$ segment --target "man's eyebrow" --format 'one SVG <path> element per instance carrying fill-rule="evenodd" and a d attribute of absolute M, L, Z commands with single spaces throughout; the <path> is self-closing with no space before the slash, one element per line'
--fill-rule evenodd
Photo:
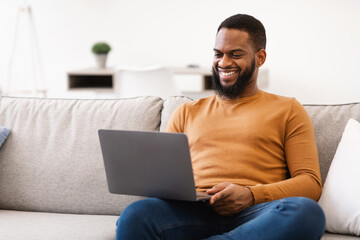
<path fill-rule="evenodd" d="M 246 52 L 242 49 L 234 49 L 229 52 L 236 52 L 240 51 L 241 52 Z"/>
<path fill-rule="evenodd" d="M 246 53 L 245 52 L 243 49 L 233 49 L 229 51 L 232 52 L 238 52 L 238 51 Z M 213 51 L 220 52 L 221 52 L 221 51 L 215 48 L 214 47 Z"/>

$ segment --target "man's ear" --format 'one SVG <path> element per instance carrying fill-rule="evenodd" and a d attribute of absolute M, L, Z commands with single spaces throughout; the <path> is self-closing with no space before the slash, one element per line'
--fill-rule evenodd
<path fill-rule="evenodd" d="M 267 54 L 265 50 L 266 49 L 261 49 L 255 54 L 256 64 L 256 65 L 258 68 L 262 66 L 265 62 Z"/>

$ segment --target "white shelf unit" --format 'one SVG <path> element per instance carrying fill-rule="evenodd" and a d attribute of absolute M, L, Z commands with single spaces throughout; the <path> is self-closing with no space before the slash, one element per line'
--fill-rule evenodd
<path fill-rule="evenodd" d="M 67 88 L 69 93 L 83 95 L 87 93 L 103 94 L 102 96 L 106 95 L 110 97 L 117 97 L 115 91 L 115 87 L 119 79 L 121 68 L 107 68 L 103 69 L 99 68 L 88 68 L 80 70 L 70 71 L 67 74 Z M 174 67 L 170 67 L 182 95 L 196 99 L 209 96 L 213 94 L 211 77 L 212 73 L 210 68 L 204 68 Z"/>
<path fill-rule="evenodd" d="M 101 92 L 105 92 L 114 93 L 115 86 L 117 77 L 117 70 L 110 68 L 101 69 L 99 68 L 90 68 L 86 69 L 74 71 L 67 72 L 68 86 L 68 91 L 86 91 Z"/>

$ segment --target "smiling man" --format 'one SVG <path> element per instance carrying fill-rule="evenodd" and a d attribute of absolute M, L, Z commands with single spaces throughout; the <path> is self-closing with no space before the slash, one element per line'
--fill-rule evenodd
<path fill-rule="evenodd" d="M 266 34 L 262 23 L 253 17 L 245 14 L 237 14 L 222 22 L 218 29 L 214 47 L 213 76 L 213 84 L 216 91 L 216 95 L 181 105 L 174 112 L 169 120 L 167 127 L 167 132 L 184 132 L 188 137 L 196 186 L 198 191 L 205 191 L 212 196 L 208 202 L 192 202 L 172 201 L 150 198 L 135 202 L 125 209 L 118 221 L 117 239 L 229 239 L 304 240 L 320 239 L 325 229 L 325 220 L 323 212 L 316 202 L 321 195 L 321 183 L 317 152 L 311 120 L 302 105 L 293 98 L 279 96 L 259 90 L 257 83 L 258 70 L 266 61 Z"/>

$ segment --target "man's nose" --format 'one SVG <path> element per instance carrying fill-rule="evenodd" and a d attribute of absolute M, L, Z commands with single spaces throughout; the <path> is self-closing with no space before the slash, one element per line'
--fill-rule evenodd
<path fill-rule="evenodd" d="M 225 68 L 228 67 L 232 65 L 232 61 L 228 56 L 224 54 L 220 60 L 218 64 L 218 66 L 223 67 L 221 68 Z"/>

